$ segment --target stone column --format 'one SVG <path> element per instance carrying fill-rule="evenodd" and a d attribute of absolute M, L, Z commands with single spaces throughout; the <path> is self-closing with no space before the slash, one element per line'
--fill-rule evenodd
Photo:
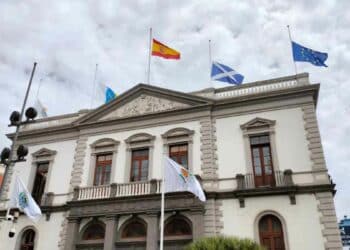
<path fill-rule="evenodd" d="M 204 236 L 204 216 L 202 211 L 195 211 L 192 215 L 191 213 L 192 225 L 193 240 L 196 240 Z"/>
<path fill-rule="evenodd" d="M 75 245 L 79 236 L 79 231 L 80 219 L 76 218 L 68 218 L 67 232 L 67 236 L 65 245 L 64 250 L 73 250 L 75 249 Z"/>
<path fill-rule="evenodd" d="M 106 219 L 106 226 L 104 242 L 104 250 L 114 250 L 115 247 L 114 247 L 116 239 L 116 229 L 118 221 L 118 217 L 112 216 L 107 216 Z"/>
<path fill-rule="evenodd" d="M 148 214 L 147 222 L 148 220 L 147 227 L 147 239 L 146 250 L 151 250 L 158 249 L 158 243 L 159 225 L 158 214 Z"/>

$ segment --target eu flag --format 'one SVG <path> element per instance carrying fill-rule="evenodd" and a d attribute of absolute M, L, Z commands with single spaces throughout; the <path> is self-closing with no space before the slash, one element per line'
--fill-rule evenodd
<path fill-rule="evenodd" d="M 305 47 L 293 41 L 292 42 L 293 57 L 294 61 L 297 61 L 308 62 L 316 66 L 321 66 L 328 67 L 325 63 L 328 57 L 328 54 L 323 52 L 316 51 Z"/>

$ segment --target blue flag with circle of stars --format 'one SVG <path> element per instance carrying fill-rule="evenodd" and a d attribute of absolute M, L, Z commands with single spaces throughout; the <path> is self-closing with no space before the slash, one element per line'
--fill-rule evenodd
<path fill-rule="evenodd" d="M 293 57 L 294 61 L 297 61 L 308 62 L 316 66 L 321 66 L 328 67 L 325 63 L 328 57 L 328 54 L 323 52 L 316 51 L 305 47 L 293 41 L 292 40 L 292 45 Z"/>

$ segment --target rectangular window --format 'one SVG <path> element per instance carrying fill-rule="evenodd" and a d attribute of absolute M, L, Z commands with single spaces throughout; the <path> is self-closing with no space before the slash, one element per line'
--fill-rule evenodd
<path fill-rule="evenodd" d="M 34 182 L 32 193 L 32 196 L 37 203 L 38 204 L 40 205 L 41 203 L 44 192 L 47 179 L 47 178 L 49 163 L 45 162 L 47 163 L 38 163 L 37 166 Z"/>
<path fill-rule="evenodd" d="M 149 154 L 149 149 L 142 149 L 140 150 L 133 150 L 132 153 L 131 169 L 130 180 L 131 182 L 140 181 L 144 181 L 148 180 Z"/>
<path fill-rule="evenodd" d="M 105 154 L 101 155 L 97 155 L 96 160 L 95 170 L 94 179 L 94 186 L 102 185 L 106 185 L 110 183 L 110 179 L 112 162 L 112 154 Z"/>
<path fill-rule="evenodd" d="M 169 157 L 178 163 L 185 168 L 188 169 L 188 144 L 180 144 L 176 145 L 173 145 L 169 146 Z"/>
<path fill-rule="evenodd" d="M 266 186 L 275 186 L 275 181 L 272 160 L 270 142 L 269 136 L 267 135 L 258 136 L 250 137 L 250 143 L 252 158 L 254 174 L 255 187 Z"/>

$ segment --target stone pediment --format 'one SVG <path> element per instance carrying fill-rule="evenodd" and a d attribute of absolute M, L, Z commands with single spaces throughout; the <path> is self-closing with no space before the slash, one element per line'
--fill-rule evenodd
<path fill-rule="evenodd" d="M 134 99 L 124 104 L 112 111 L 106 115 L 101 117 L 99 120 L 106 120 L 116 118 L 124 118 L 128 117 L 148 114 L 155 113 L 172 110 L 185 108 L 190 107 L 190 105 L 176 101 L 154 96 L 143 94 Z"/>
<path fill-rule="evenodd" d="M 58 151 L 48 149 L 46 148 L 41 148 L 41 149 L 33 153 L 32 154 L 33 157 L 42 157 L 55 155 L 57 152 Z"/>
<path fill-rule="evenodd" d="M 249 129 L 263 127 L 267 126 L 271 126 L 275 125 L 275 121 L 273 120 L 266 119 L 257 117 L 251 120 L 246 123 L 241 125 L 241 128 L 244 129 Z"/>
<path fill-rule="evenodd" d="M 103 105 L 96 109 L 89 112 L 89 113 L 75 121 L 74 124 L 94 123 L 95 122 L 111 120 L 151 114 L 155 114 L 167 111 L 177 110 L 204 105 L 211 104 L 213 100 L 181 92 L 171 90 L 149 85 L 140 84 L 123 93 L 110 103 Z"/>

